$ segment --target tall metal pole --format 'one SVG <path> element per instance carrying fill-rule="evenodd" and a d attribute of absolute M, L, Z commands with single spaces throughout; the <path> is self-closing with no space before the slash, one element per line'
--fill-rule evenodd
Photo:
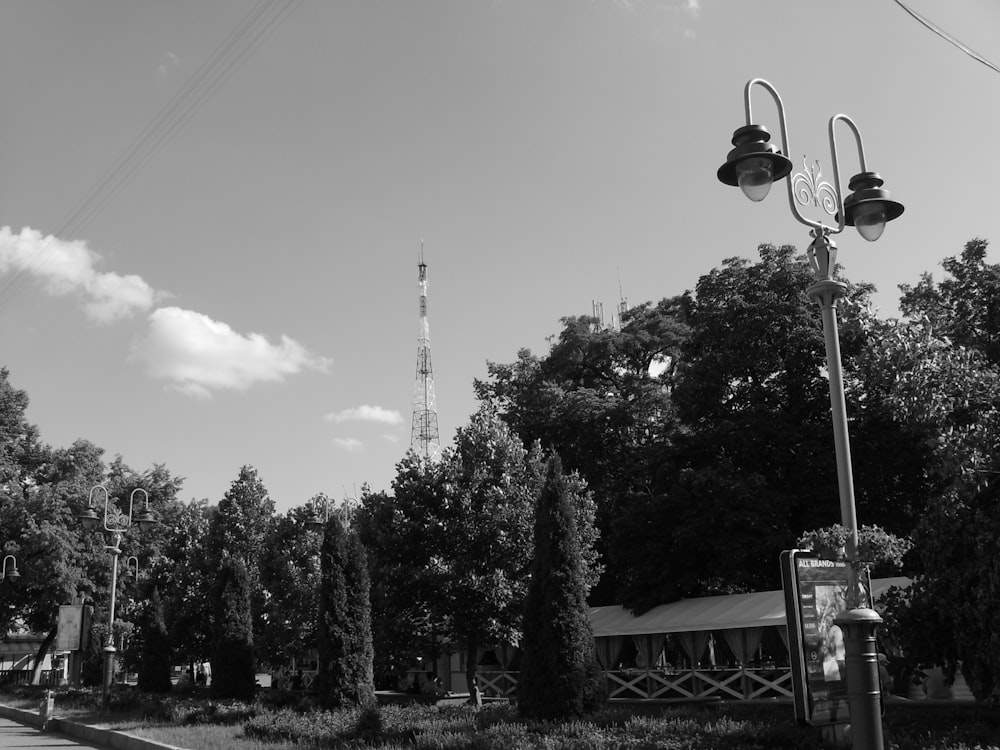
<path fill-rule="evenodd" d="M 848 698 L 855 750 L 883 750 L 877 661 L 874 634 L 882 619 L 867 606 L 867 596 L 860 584 L 858 570 L 858 530 L 844 386 L 837 322 L 837 302 L 845 295 L 846 285 L 835 280 L 836 246 L 829 237 L 851 224 L 870 242 L 878 239 L 887 223 L 903 214 L 903 205 L 891 200 L 878 174 L 868 171 L 860 131 L 849 116 L 838 114 L 830 118 L 828 129 L 833 164 L 834 184 L 820 178 L 819 161 L 806 172 L 791 174 L 787 127 L 783 103 L 775 87 L 761 78 L 750 79 L 744 90 L 746 125 L 733 132 L 733 149 L 716 175 L 723 184 L 740 187 L 753 202 L 763 200 L 774 181 L 785 180 L 789 205 L 796 220 L 810 227 L 813 240 L 807 253 L 817 278 L 806 294 L 820 305 L 828 371 L 842 525 L 847 529 L 846 551 L 848 575 L 847 608 L 835 621 L 845 637 Z M 845 198 L 842 191 L 835 128 L 839 121 L 849 128 L 855 140 L 861 172 L 849 181 L 850 195 Z M 777 106 L 781 137 L 781 149 L 770 143 L 770 133 L 753 119 L 750 94 L 756 85 L 766 90 Z M 798 206 L 811 204 L 836 219 L 833 227 L 803 215 Z"/>
<path fill-rule="evenodd" d="M 106 716 L 110 707 L 110 697 L 114 674 L 116 651 L 114 640 L 113 626 L 115 613 L 117 581 L 118 558 L 121 552 L 120 546 L 122 539 L 122 532 L 114 532 L 113 545 L 108 548 L 112 555 L 112 571 L 109 615 L 108 636 L 104 651 L 104 664 L 102 690 L 101 714 Z"/>
<path fill-rule="evenodd" d="M 854 750 L 883 750 L 884 742 L 881 718 L 881 691 L 879 682 L 875 633 L 882 620 L 876 612 L 866 606 L 866 596 L 859 579 L 858 567 L 858 532 L 845 393 L 837 317 L 837 302 L 846 292 L 846 285 L 833 279 L 832 273 L 835 266 L 836 246 L 825 231 L 817 230 L 808 252 L 819 281 L 807 288 L 807 295 L 820 305 L 825 345 L 840 500 L 841 523 L 848 531 L 846 546 L 848 580 L 847 609 L 834 620 L 844 634 L 847 697 L 851 720 L 851 739 Z"/>
<path fill-rule="evenodd" d="M 858 537 L 856 508 L 846 403 L 837 316 L 837 302 L 846 293 L 846 285 L 831 278 L 835 264 L 836 246 L 825 231 L 816 230 L 809 251 L 818 280 L 807 289 L 807 295 L 818 303 L 820 307 L 824 337 L 829 385 L 840 503 L 841 523 L 848 531 L 846 550 L 850 570 L 854 570 L 853 562 L 857 560 Z M 859 607 L 862 600 L 857 598 L 857 580 L 852 573 L 849 607 Z"/>

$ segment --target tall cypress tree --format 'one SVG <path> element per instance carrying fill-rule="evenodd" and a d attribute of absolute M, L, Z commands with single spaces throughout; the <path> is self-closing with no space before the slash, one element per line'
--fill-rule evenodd
<path fill-rule="evenodd" d="M 373 647 L 371 627 L 370 582 L 364 549 L 356 532 L 347 530 L 336 513 L 326 524 L 321 552 L 321 580 L 318 631 L 319 660 L 317 682 L 320 703 L 327 708 L 355 705 L 366 705 L 374 702 Z"/>
<path fill-rule="evenodd" d="M 589 619 L 585 562 L 580 545 L 575 514 L 559 457 L 554 457 L 548 462 L 546 479 L 537 504 L 534 534 L 534 555 L 532 576 L 526 598 L 522 642 L 523 657 L 518 688 L 518 705 L 523 716 L 540 719 L 579 717 L 596 708 L 604 694 L 602 681 L 595 661 L 594 640 Z"/>
<path fill-rule="evenodd" d="M 255 674 L 253 654 L 253 638 L 250 583 L 246 566 L 241 558 L 228 556 L 223 562 L 218 579 L 216 609 L 214 621 L 215 639 L 211 663 L 213 693 L 218 697 L 232 698 L 249 700 L 253 698 L 255 689 Z"/>
<path fill-rule="evenodd" d="M 163 605 L 158 589 L 154 588 L 147 606 L 142 626 L 143 645 L 138 677 L 138 688 L 143 691 L 163 693 L 171 691 L 171 649 L 164 617 Z"/>

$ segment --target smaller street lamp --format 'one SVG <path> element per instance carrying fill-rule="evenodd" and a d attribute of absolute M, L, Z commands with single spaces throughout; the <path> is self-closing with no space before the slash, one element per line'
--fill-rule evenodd
<path fill-rule="evenodd" d="M 16 557 L 12 554 L 7 554 L 3 559 L 2 566 L 2 570 L 0 570 L 0 581 L 5 580 L 9 578 L 12 583 L 16 582 L 20 577 L 20 573 L 17 568 L 17 564 Z M 11 569 L 8 573 L 7 566 L 8 560 L 11 561 Z"/>
<path fill-rule="evenodd" d="M 311 500 L 311 512 L 305 523 L 310 530 L 317 530 L 324 527 L 329 520 L 330 514 L 330 500 L 324 493 L 320 493 Z M 320 510 L 322 510 L 322 515 L 320 515 Z"/>
<path fill-rule="evenodd" d="M 138 493 L 142 493 L 144 500 L 144 508 L 133 518 L 141 531 L 149 529 L 159 522 L 149 507 L 149 496 L 146 490 L 137 487 L 130 495 L 127 515 L 118 506 L 118 500 L 111 498 L 106 488 L 102 485 L 97 485 L 91 489 L 88 499 L 88 505 L 77 517 L 88 531 L 96 529 L 101 519 L 95 506 L 94 498 L 96 493 L 102 492 L 105 498 L 103 519 L 104 531 L 111 533 L 111 544 L 104 546 L 112 555 L 112 572 L 107 641 L 104 650 L 105 655 L 102 694 L 101 714 L 106 714 L 109 708 L 111 687 L 114 675 L 114 663 L 116 651 L 113 639 L 113 627 L 115 611 L 117 582 L 118 560 L 124 535 L 132 527 L 135 498 Z M 138 569 L 138 559 L 130 556 L 126 561 L 126 567 L 131 559 L 136 561 L 136 573 Z"/>

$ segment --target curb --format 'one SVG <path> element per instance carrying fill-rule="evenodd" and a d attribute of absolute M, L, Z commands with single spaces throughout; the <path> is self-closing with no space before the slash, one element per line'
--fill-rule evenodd
<path fill-rule="evenodd" d="M 127 733 L 78 723 L 55 717 L 48 721 L 45 731 L 59 733 L 91 744 L 103 746 L 115 750 L 187 750 L 179 747 L 158 742 Z M 41 719 L 38 712 L 0 705 L 0 716 L 41 730 Z"/>

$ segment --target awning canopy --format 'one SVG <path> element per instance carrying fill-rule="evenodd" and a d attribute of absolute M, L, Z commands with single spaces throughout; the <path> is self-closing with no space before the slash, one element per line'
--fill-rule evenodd
<path fill-rule="evenodd" d="M 786 625 L 786 618 L 783 592 L 779 590 L 688 599 L 657 606 L 637 617 L 620 605 L 594 607 L 590 609 L 590 620 L 595 637 L 609 636 L 722 630 Z M 876 601 L 893 585 L 905 589 L 911 582 L 908 577 L 872 579 L 872 591 Z"/>

